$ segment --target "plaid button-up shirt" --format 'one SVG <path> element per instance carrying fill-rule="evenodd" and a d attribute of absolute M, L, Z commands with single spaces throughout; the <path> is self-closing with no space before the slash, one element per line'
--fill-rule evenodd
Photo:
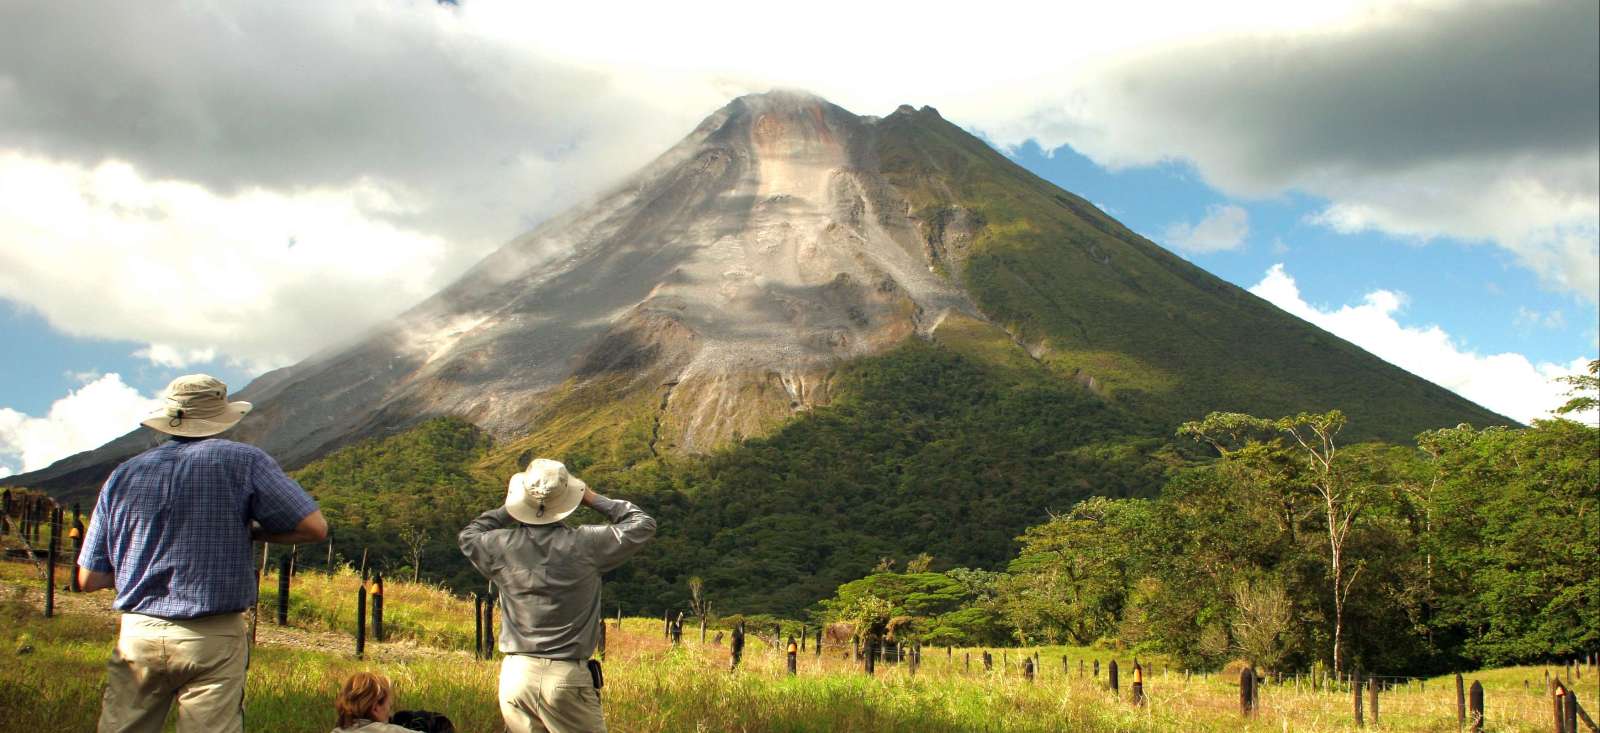
<path fill-rule="evenodd" d="M 183 619 L 244 610 L 255 604 L 257 596 L 250 531 L 252 519 L 269 532 L 288 532 L 318 508 L 316 502 L 266 454 L 253 446 L 216 438 L 194 441 L 171 440 L 118 465 L 103 486 L 83 542 L 78 564 L 90 570 L 115 574 L 115 609 L 168 619 Z"/>

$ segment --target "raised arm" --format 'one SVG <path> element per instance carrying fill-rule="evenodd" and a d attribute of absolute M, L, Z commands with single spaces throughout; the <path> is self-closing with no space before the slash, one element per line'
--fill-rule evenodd
<path fill-rule="evenodd" d="M 627 501 L 611 499 L 588 489 L 582 502 L 605 515 L 612 523 L 608 526 L 589 525 L 581 528 L 587 547 L 600 572 L 605 572 L 616 568 L 636 553 L 655 535 L 656 521 L 635 505 Z"/>
<path fill-rule="evenodd" d="M 484 576 L 492 579 L 494 567 L 494 555 L 488 551 L 486 534 L 518 524 L 510 515 L 503 505 L 482 513 L 469 523 L 458 536 L 459 547 L 474 567 Z"/>

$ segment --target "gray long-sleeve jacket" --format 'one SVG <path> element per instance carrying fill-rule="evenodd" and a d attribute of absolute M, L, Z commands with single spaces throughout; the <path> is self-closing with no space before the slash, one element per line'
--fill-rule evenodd
<path fill-rule="evenodd" d="M 597 626 L 601 616 L 601 574 L 621 565 L 655 535 L 656 521 L 630 502 L 601 497 L 592 502 L 594 508 L 607 516 L 613 524 L 571 527 L 562 522 L 533 526 L 517 522 L 502 506 L 479 515 L 459 534 L 459 546 L 471 563 L 499 589 L 502 621 L 497 647 L 503 653 L 558 659 L 584 660 L 593 655 L 597 642 Z"/>

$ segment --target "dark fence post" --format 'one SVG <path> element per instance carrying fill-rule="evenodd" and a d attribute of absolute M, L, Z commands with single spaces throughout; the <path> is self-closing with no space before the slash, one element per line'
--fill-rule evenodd
<path fill-rule="evenodd" d="M 1100 662 L 1097 658 L 1093 662 L 1093 676 L 1095 679 L 1099 679 L 1100 669 Z"/>
<path fill-rule="evenodd" d="M 1481 683 L 1474 681 L 1470 687 L 1469 698 L 1469 705 L 1471 721 L 1471 729 L 1473 733 L 1482 733 L 1485 715 L 1483 689 Z"/>
<path fill-rule="evenodd" d="M 706 640 L 707 626 L 707 621 L 705 616 L 701 615 L 699 619 L 700 635 L 700 642 L 703 646 Z M 802 643 L 804 639 L 802 635 Z"/>
<path fill-rule="evenodd" d="M 1547 691 L 1551 696 L 1554 733 L 1565 733 L 1563 703 L 1564 689 L 1559 680 L 1559 673 L 1557 679 L 1548 681 L 1546 685 Z"/>
<path fill-rule="evenodd" d="M 81 553 L 82 539 L 85 531 L 81 519 L 81 509 L 79 503 L 73 503 L 73 523 L 67 535 L 71 541 L 72 562 L 69 566 L 69 590 L 74 593 L 81 592 L 81 588 L 76 570 L 76 561 Z"/>
<path fill-rule="evenodd" d="M 366 579 L 363 577 L 358 589 L 358 598 L 356 606 L 356 658 L 360 659 L 364 658 L 366 639 L 366 622 L 367 592 Z"/>
<path fill-rule="evenodd" d="M 1374 726 L 1380 725 L 1379 694 L 1380 681 L 1376 678 L 1369 678 L 1367 683 L 1369 690 L 1369 702 L 1371 710 L 1371 721 Z"/>
<path fill-rule="evenodd" d="M 474 600 L 474 657 L 480 659 L 486 658 L 483 651 L 483 643 L 484 637 L 482 625 L 483 617 L 483 597 L 481 593 L 474 592 L 473 596 Z"/>
<path fill-rule="evenodd" d="M 1241 714 L 1247 718 L 1254 714 L 1256 707 L 1255 674 L 1252 667 L 1247 667 L 1240 672 L 1240 704 Z"/>
<path fill-rule="evenodd" d="M 797 673 L 797 663 L 798 645 L 794 637 L 791 635 L 788 640 L 787 649 L 787 671 L 792 676 Z"/>
<path fill-rule="evenodd" d="M 681 645 L 682 625 L 682 613 L 680 613 L 676 619 L 669 625 L 671 642 L 674 647 Z"/>
<path fill-rule="evenodd" d="M 671 614 L 670 610 L 664 611 L 664 632 L 663 639 L 670 639 L 671 635 Z"/>
<path fill-rule="evenodd" d="M 744 622 L 740 621 L 735 627 L 733 631 L 730 648 L 731 654 L 730 672 L 736 670 L 740 662 L 745 641 Z"/>
<path fill-rule="evenodd" d="M 1141 707 L 1145 704 L 1145 700 L 1143 684 L 1143 668 L 1141 664 L 1136 661 L 1133 667 L 1133 678 L 1131 690 L 1132 702 L 1136 705 Z"/>
<path fill-rule="evenodd" d="M 982 654 L 982 659 L 984 666 L 984 672 L 992 672 L 993 666 L 993 661 L 991 653 L 987 650 L 984 650 Z"/>
<path fill-rule="evenodd" d="M 1061 659 L 1063 667 L 1063 676 L 1066 677 L 1070 676 L 1070 667 L 1067 655 L 1062 655 Z"/>
<path fill-rule="evenodd" d="M 1352 672 L 1351 685 L 1353 697 L 1353 710 L 1355 723 L 1357 727 L 1364 727 L 1363 697 L 1362 692 L 1362 680 L 1359 668 Z"/>
<path fill-rule="evenodd" d="M 1119 693 L 1119 669 L 1116 660 L 1111 660 L 1108 665 L 1108 677 L 1109 689 L 1115 694 Z"/>
<path fill-rule="evenodd" d="M 1025 658 L 1023 669 L 1025 679 L 1030 683 L 1034 682 L 1035 670 L 1035 666 L 1033 660 L 1030 658 Z"/>
<path fill-rule="evenodd" d="M 384 623 L 384 601 L 385 589 L 383 576 L 380 572 L 375 574 L 374 583 L 371 599 L 371 605 L 373 637 L 375 642 L 384 642 L 386 637 Z"/>
<path fill-rule="evenodd" d="M 51 532 L 47 552 L 47 561 L 46 568 L 47 572 L 44 617 L 51 618 L 54 614 L 55 574 L 58 559 L 63 520 L 61 508 L 55 508 L 50 514 Z"/>
<path fill-rule="evenodd" d="M 970 674 L 970 652 L 964 652 L 964 672 Z"/>
<path fill-rule="evenodd" d="M 497 641 L 494 626 L 494 622 L 497 597 L 491 586 L 490 590 L 486 592 L 483 613 L 484 649 L 485 659 L 493 660 L 497 647 Z"/>
<path fill-rule="evenodd" d="M 1458 731 L 1464 730 L 1466 719 L 1465 692 L 1463 678 L 1458 671 L 1454 676 L 1456 696 L 1456 707 L 1458 727 Z"/>
<path fill-rule="evenodd" d="M 280 554 L 279 565 L 278 593 L 276 615 L 278 625 L 285 627 L 288 623 L 288 614 L 290 587 L 290 553 Z"/>

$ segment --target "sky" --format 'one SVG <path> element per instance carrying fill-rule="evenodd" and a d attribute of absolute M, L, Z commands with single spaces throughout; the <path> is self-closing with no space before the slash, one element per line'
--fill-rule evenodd
<path fill-rule="evenodd" d="M 0 475 L 36 469 L 130 430 L 174 375 L 213 372 L 237 390 L 262 373 L 346 342 L 439 289 L 500 244 L 600 192 L 650 160 L 735 96 L 777 88 L 807 89 L 859 114 L 887 115 L 900 104 L 929 105 L 1042 177 L 1085 197 L 1155 243 L 1377 355 L 1518 421 L 1541 419 L 1564 400 L 1554 377 L 1579 371 L 1600 352 L 1600 3 L 1512 1 L 1121 3 L 1091 8 L 994 0 L 975 4 L 820 2 L 759 7 L 746 3 L 539 4 L 490 0 L 379 0 L 117 4 L 68 1 L 0 4 Z"/>

